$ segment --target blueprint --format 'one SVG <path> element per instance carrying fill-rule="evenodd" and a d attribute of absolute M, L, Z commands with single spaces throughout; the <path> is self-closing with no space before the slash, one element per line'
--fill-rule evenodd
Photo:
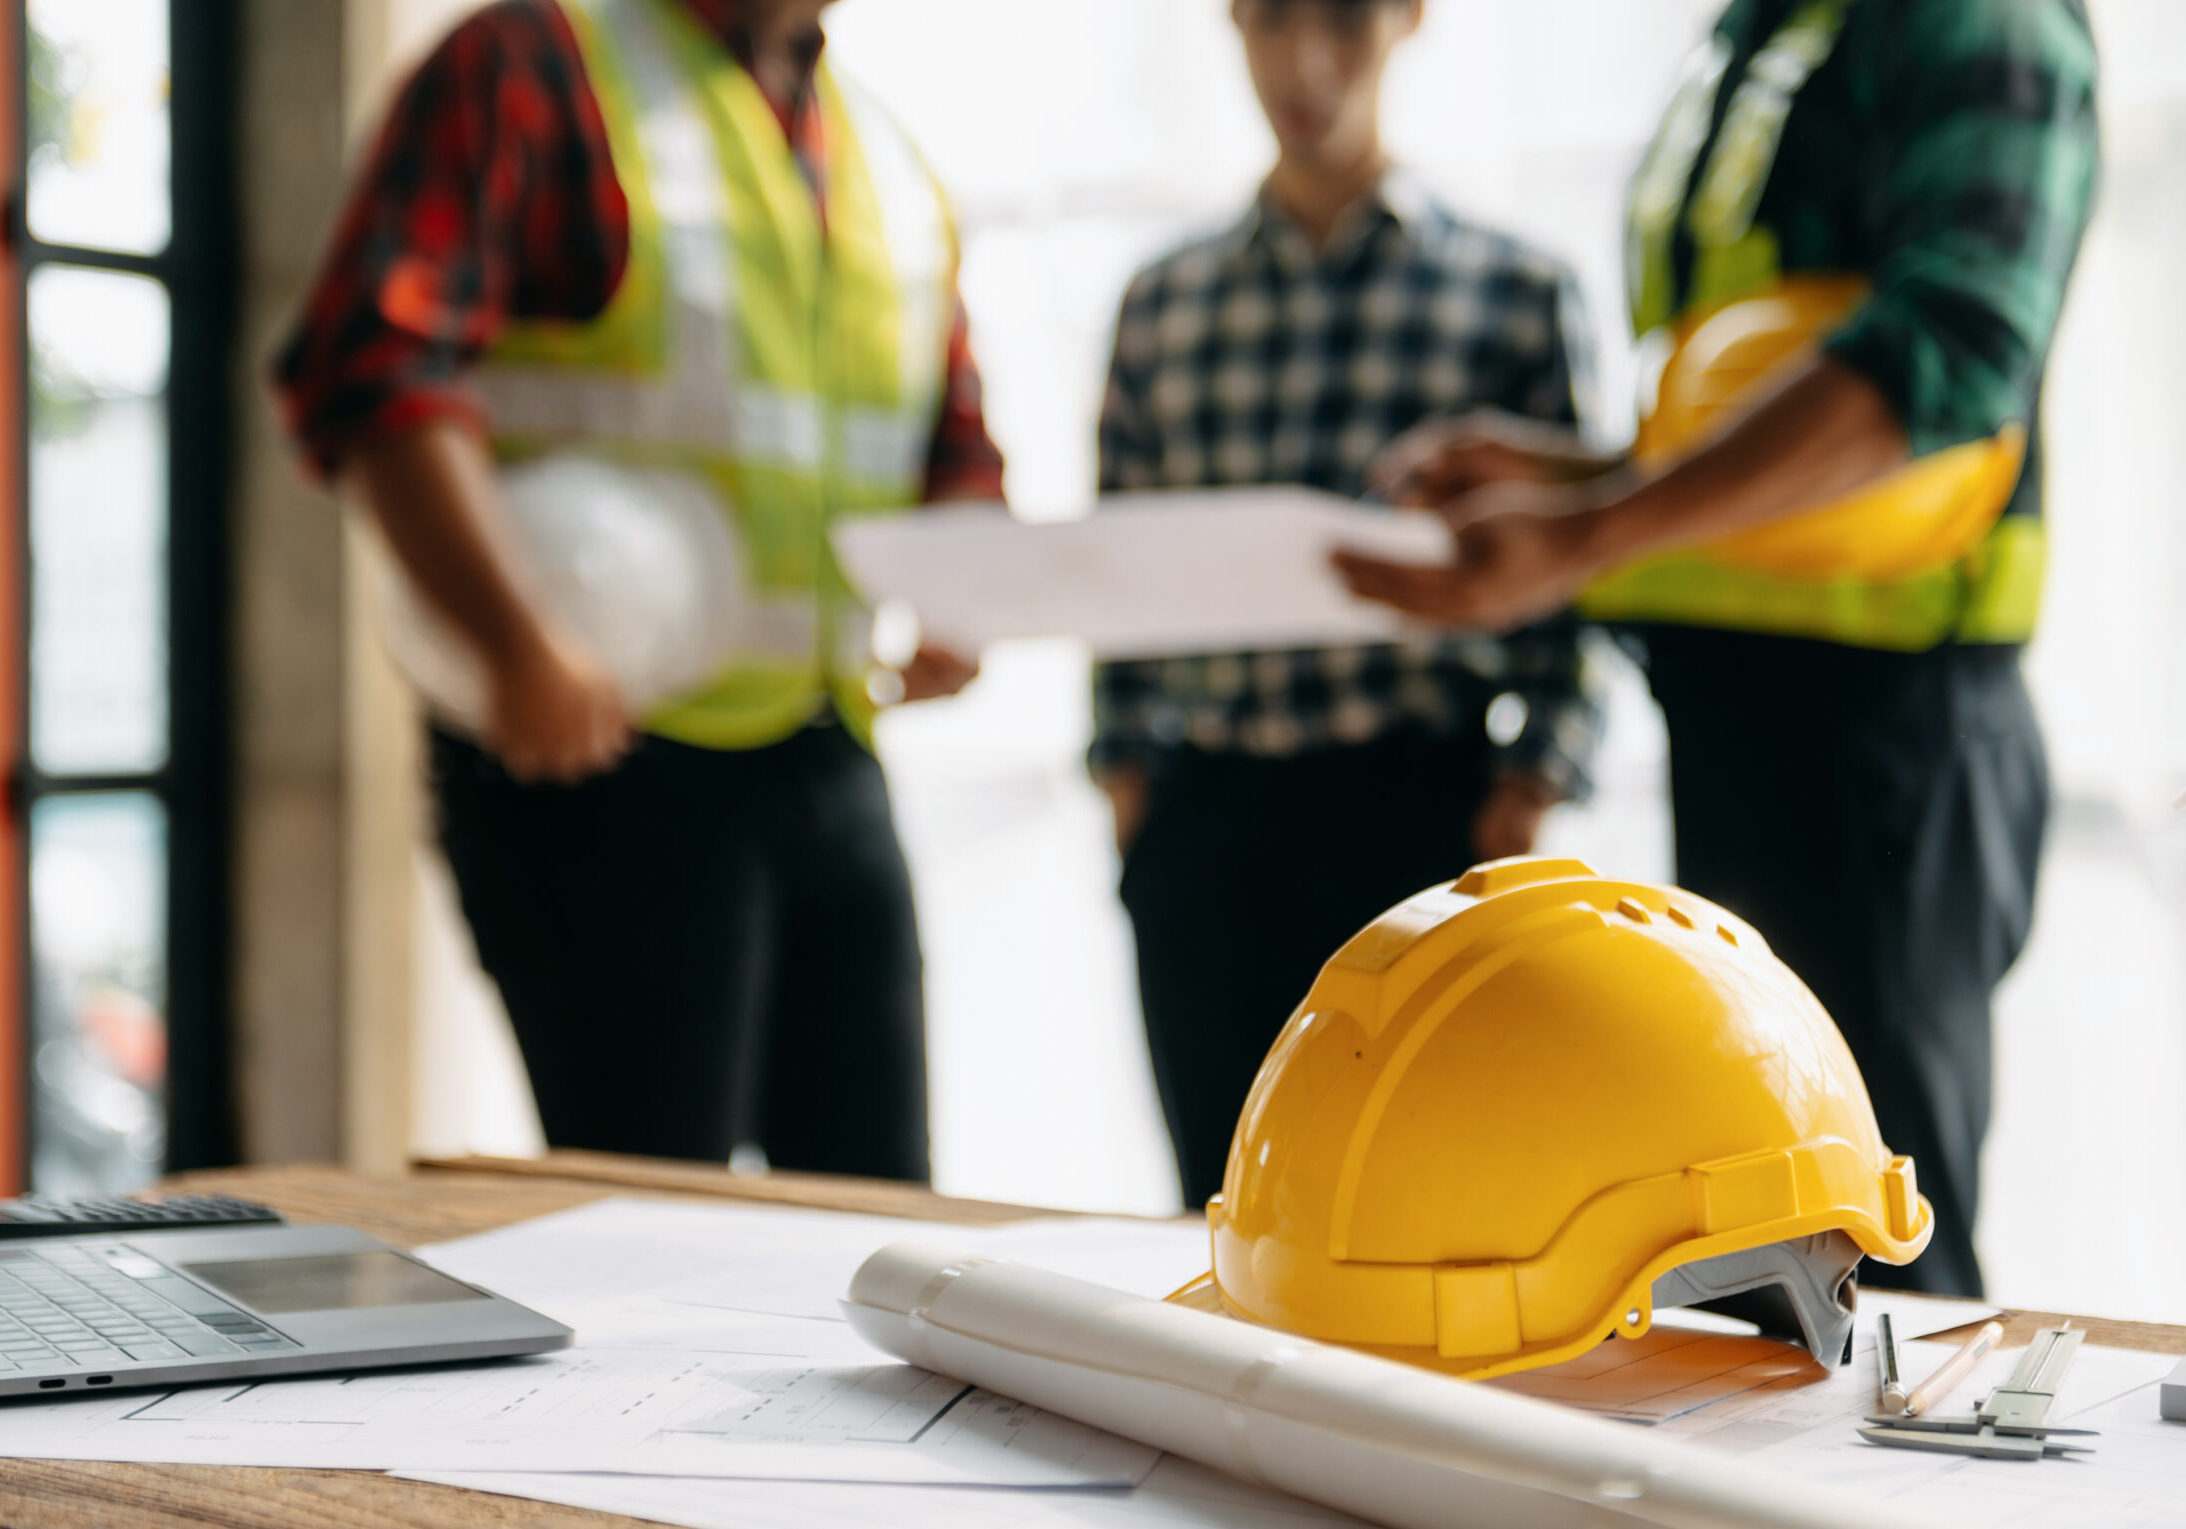
<path fill-rule="evenodd" d="M 28 1457 L 375 1469 L 644 1472 L 685 1476 L 1042 1486 L 1131 1485 L 1150 1469 L 1158 1452 L 1070 1420 L 889 1362 L 852 1334 L 834 1305 L 863 1254 L 915 1222 L 793 1209 L 678 1204 L 616 1198 L 420 1252 L 453 1274 L 500 1291 L 570 1325 L 579 1336 L 573 1349 L 519 1360 L 20 1403 L 0 1412 L 0 1454 Z M 1042 1221 L 1022 1235 L 1027 1244 L 1130 1278 L 1134 1261 L 1192 1272 L 1204 1234 L 1168 1223 L 1130 1223 L 1118 1239 Z M 727 1304 L 706 1306 L 675 1298 L 684 1289 Z"/>
<path fill-rule="evenodd" d="M 2053 1422 L 2099 1430 L 2091 1456 L 2035 1462 L 1983 1460 L 1874 1446 L 1861 1439 L 1855 1429 L 1875 1405 L 1874 1371 L 1867 1355 L 1819 1383 L 1769 1385 L 1664 1424 L 1665 1431 L 1807 1478 L 1851 1485 L 1879 1499 L 1956 1522 L 2065 1529 L 2133 1529 L 2186 1524 L 2186 1428 L 2158 1418 L 2157 1382 L 2173 1361 L 2168 1356 L 2088 1345 L 2082 1348 L 2052 1410 Z M 2021 1354 L 2015 1349 L 1991 1354 L 1938 1410 L 1962 1413 L 2008 1375 Z M 1955 1350 L 1953 1344 L 1921 1342 L 1901 1346 L 1904 1374 L 1916 1380 L 1930 1373 Z"/>
<path fill-rule="evenodd" d="M 0 1454 L 62 1458 L 387 1468 L 495 1491 L 709 1528 L 821 1529 L 880 1521 L 914 1529 L 977 1529 L 988 1522 L 1091 1529 L 1310 1529 L 1349 1521 L 1290 1497 L 1240 1483 L 1052 1413 L 885 1360 L 841 1321 L 840 1298 L 872 1249 L 932 1225 L 784 1207 L 691 1204 L 615 1198 L 422 1252 L 450 1273 L 495 1288 L 575 1327 L 579 1345 L 562 1353 L 480 1365 L 97 1396 L 0 1408 Z M 1965 1461 L 1869 1447 L 1853 1431 L 1873 1402 L 1872 1315 L 1890 1308 L 1906 1337 L 1981 1318 L 1994 1309 L 1866 1294 L 1853 1364 L 1825 1378 L 1799 1354 L 1728 1326 L 1692 1331 L 1667 1311 L 1649 1341 L 1617 1341 L 1575 1363 L 1507 1378 L 1505 1388 L 1630 1420 L 1790 1473 L 1849 1487 L 1943 1519 L 2006 1526 L 2137 1526 L 2186 1522 L 2186 1426 L 2157 1419 L 2156 1384 L 2172 1362 L 2163 1356 L 2084 1348 L 2056 1415 L 2103 1432 L 2093 1458 L 2039 1463 Z M 1160 1297 L 1207 1267 L 1202 1224 L 1057 1217 L 994 1228 L 948 1228 L 950 1240 L 1141 1295 Z M 1907 1342 L 1906 1374 L 1925 1375 L 1952 1345 Z M 2016 1359 L 1996 1354 L 1951 1403 L 1962 1406 Z"/>
<path fill-rule="evenodd" d="M 379 1469 L 578 1470 L 894 1482 L 1065 1485 L 1130 1485 L 1150 1468 L 1156 1452 L 1014 1402 L 897 1364 L 798 1364 L 733 1353 L 588 1346 L 507 1362 L 137 1393 L 7 1408 L 0 1417 L 0 1452 L 28 1457 Z"/>
<path fill-rule="evenodd" d="M 704 1529 L 866 1529 L 881 1523 L 896 1529 L 1364 1529 L 1360 1521 L 1273 1491 L 1244 1484 L 1173 1456 L 1166 1456 L 1136 1489 L 1025 1490 L 1008 1492 L 931 1486 L 899 1487 L 811 1482 L 752 1482 L 567 1474 L 490 1475 L 418 1472 L 416 1479 Z"/>

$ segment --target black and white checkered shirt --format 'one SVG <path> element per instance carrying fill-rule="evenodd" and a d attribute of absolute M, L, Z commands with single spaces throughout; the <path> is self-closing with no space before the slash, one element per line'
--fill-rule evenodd
<path fill-rule="evenodd" d="M 1233 227 L 1163 258 L 1136 276 L 1123 301 L 1100 427 L 1102 492 L 1295 482 L 1354 497 L 1363 491 L 1368 464 L 1398 434 L 1422 419 L 1486 406 L 1544 420 L 1575 424 L 1591 360 L 1574 288 L 1562 266 L 1510 238 L 1458 220 L 1401 170 L 1350 212 L 1323 249 L 1264 196 Z M 1106 663 L 1095 670 L 1093 767 L 1097 772 L 1172 745 L 1273 756 L 1370 740 L 1397 727 L 1488 727 L 1505 767 L 1532 769 L 1569 793 L 1582 791 L 1600 714 L 1583 685 L 1577 622 L 1565 616 L 1499 639 L 1430 637 L 1395 645 Z"/>

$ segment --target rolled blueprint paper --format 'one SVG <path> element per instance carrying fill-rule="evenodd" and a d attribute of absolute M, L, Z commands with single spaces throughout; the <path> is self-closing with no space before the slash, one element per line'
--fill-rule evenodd
<path fill-rule="evenodd" d="M 1225 1472 L 1399 1529 L 1579 1529 L 1643 1523 L 1686 1529 L 1938 1529 L 1939 1520 L 1808 1480 L 1781 1475 L 1636 1429 L 1373 1357 L 1036 1269 L 927 1244 L 901 1243 L 872 1254 L 856 1274 L 843 1310 L 861 1337 L 910 1363 L 1184 1456 Z"/>

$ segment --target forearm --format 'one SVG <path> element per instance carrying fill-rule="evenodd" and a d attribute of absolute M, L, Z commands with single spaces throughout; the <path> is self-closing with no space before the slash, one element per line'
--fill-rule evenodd
<path fill-rule="evenodd" d="M 1800 368 L 1704 446 L 1658 471 L 1637 470 L 1602 481 L 1594 507 L 1586 512 L 1586 537 L 1593 559 L 1603 567 L 1708 541 L 1821 505 L 1860 488 L 1903 464 L 1909 458 L 1906 436 L 1880 389 L 1849 367 L 1823 357 Z"/>
<path fill-rule="evenodd" d="M 1559 450 L 1542 452 L 1537 459 L 1552 482 L 1577 483 L 1597 479 L 1628 465 L 1630 459 L 1628 453 L 1600 451 L 1584 447 L 1575 440 Z"/>
<path fill-rule="evenodd" d="M 379 525 L 397 561 L 429 606 L 455 627 L 489 665 L 509 664 L 543 643 L 542 627 L 528 604 L 495 527 L 497 496 L 489 453 L 473 433 L 453 420 L 440 418 L 405 431 L 367 441 L 342 454 L 335 477 L 342 499 L 363 509 Z"/>
<path fill-rule="evenodd" d="M 1575 483 L 1596 479 L 1625 465 L 1629 460 L 1628 453 L 1591 448 L 1576 425 L 1526 417 L 1501 411 L 1478 411 L 1467 418 L 1483 435 L 1524 454 L 1544 482 Z"/>

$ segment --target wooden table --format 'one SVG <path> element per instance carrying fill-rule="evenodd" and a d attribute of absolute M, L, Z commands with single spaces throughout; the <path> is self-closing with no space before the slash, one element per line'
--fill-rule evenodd
<path fill-rule="evenodd" d="M 633 1192 L 670 1199 L 737 1199 L 963 1223 L 995 1224 L 1047 1213 L 1034 1208 L 949 1198 L 901 1185 L 786 1173 L 747 1178 L 704 1166 L 560 1151 L 540 1160 L 467 1159 L 419 1163 L 405 1178 L 377 1179 L 317 1166 L 228 1170 L 183 1176 L 172 1187 L 225 1192 L 269 1203 L 299 1221 L 339 1221 L 404 1246 L 450 1239 L 584 1204 L 608 1195 Z M 11 1529 L 165 1529 L 178 1524 L 235 1529 L 427 1529 L 520 1524 L 529 1529 L 636 1529 L 641 1520 L 400 1480 L 366 1472 L 0 1460 L 0 1524 Z M 2186 1354 L 2186 1327 L 2074 1318 L 2098 1344 Z M 2006 1322 L 2013 1343 L 2060 1319 L 2057 1313 L 2013 1312 Z"/>

